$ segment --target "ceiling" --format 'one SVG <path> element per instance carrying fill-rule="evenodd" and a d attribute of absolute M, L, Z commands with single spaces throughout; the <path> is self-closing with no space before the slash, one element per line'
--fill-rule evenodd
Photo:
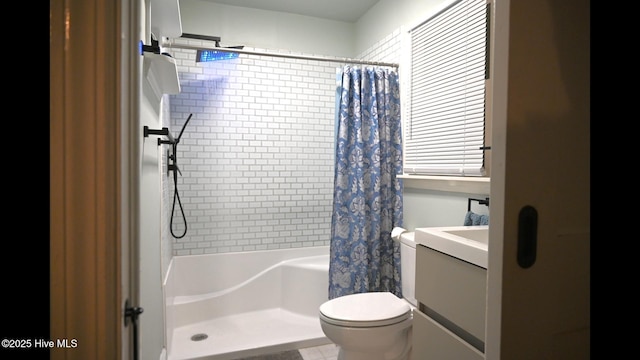
<path fill-rule="evenodd" d="M 355 22 L 380 0 L 204 0 L 209 2 L 228 5 L 266 10 L 291 13 L 345 22 Z"/>

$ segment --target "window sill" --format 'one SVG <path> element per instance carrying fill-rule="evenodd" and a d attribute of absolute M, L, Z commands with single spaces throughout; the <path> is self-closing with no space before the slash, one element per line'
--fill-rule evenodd
<path fill-rule="evenodd" d="M 490 177 L 465 177 L 443 176 L 431 176 L 409 175 L 398 175 L 397 178 L 402 179 L 405 187 L 409 188 L 431 190 L 462 193 L 490 195 Z"/>

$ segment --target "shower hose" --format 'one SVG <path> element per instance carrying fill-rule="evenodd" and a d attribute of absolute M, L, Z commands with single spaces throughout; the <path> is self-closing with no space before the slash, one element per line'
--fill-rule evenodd
<path fill-rule="evenodd" d="M 193 115 L 191 113 L 188 117 L 172 147 L 173 147 L 173 153 L 170 158 L 170 160 L 172 156 L 173 164 L 169 169 L 173 170 L 174 188 L 174 195 L 172 208 L 171 213 L 170 227 L 170 231 L 173 237 L 177 239 L 183 238 L 187 232 L 187 221 L 181 201 L 179 196 L 178 187 L 178 175 L 179 169 L 177 165 L 177 146 L 187 126 Z M 173 228 L 173 220 L 175 211 L 176 203 L 178 204 L 183 219 L 184 225 L 184 232 L 180 235 L 175 235 Z"/>
<path fill-rule="evenodd" d="M 174 192 L 173 203 L 171 212 L 170 229 L 172 236 L 177 239 L 183 238 L 187 232 L 187 222 L 186 218 L 181 201 L 180 200 L 178 189 L 178 181 L 177 174 L 178 172 L 177 169 L 173 171 L 174 185 Z M 175 235 L 173 228 L 173 222 L 176 204 L 177 202 L 183 219 L 184 225 L 184 232 L 180 235 Z M 176 149 L 174 147 L 174 155 Z"/>

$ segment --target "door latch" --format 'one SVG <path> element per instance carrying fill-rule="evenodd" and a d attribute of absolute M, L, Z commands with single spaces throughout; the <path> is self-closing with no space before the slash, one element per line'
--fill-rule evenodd
<path fill-rule="evenodd" d="M 141 307 L 131 307 L 129 304 L 129 298 L 125 302 L 125 310 L 124 317 L 125 327 L 128 326 L 129 321 L 133 324 L 133 349 L 134 355 L 133 359 L 136 360 L 138 359 L 138 339 L 137 322 L 139 315 L 145 310 Z"/>

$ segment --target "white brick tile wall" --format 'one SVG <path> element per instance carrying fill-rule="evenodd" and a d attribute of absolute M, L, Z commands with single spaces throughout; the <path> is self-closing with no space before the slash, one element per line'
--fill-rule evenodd
<path fill-rule="evenodd" d="M 341 64 L 243 55 L 238 59 L 195 64 L 195 50 L 172 49 L 171 53 L 178 63 L 182 92 L 171 97 L 171 132 L 177 134 L 190 113 L 194 114 L 178 146 L 178 163 L 183 175 L 178 182 L 178 189 L 187 219 L 188 231 L 186 237 L 173 240 L 173 255 L 184 255 L 328 245 L 330 233 L 333 173 L 333 148 L 335 68 Z M 183 228 L 181 215 L 177 208 L 174 215 L 174 232 L 180 233 Z M 173 202 L 171 188 L 165 204 Z"/>

